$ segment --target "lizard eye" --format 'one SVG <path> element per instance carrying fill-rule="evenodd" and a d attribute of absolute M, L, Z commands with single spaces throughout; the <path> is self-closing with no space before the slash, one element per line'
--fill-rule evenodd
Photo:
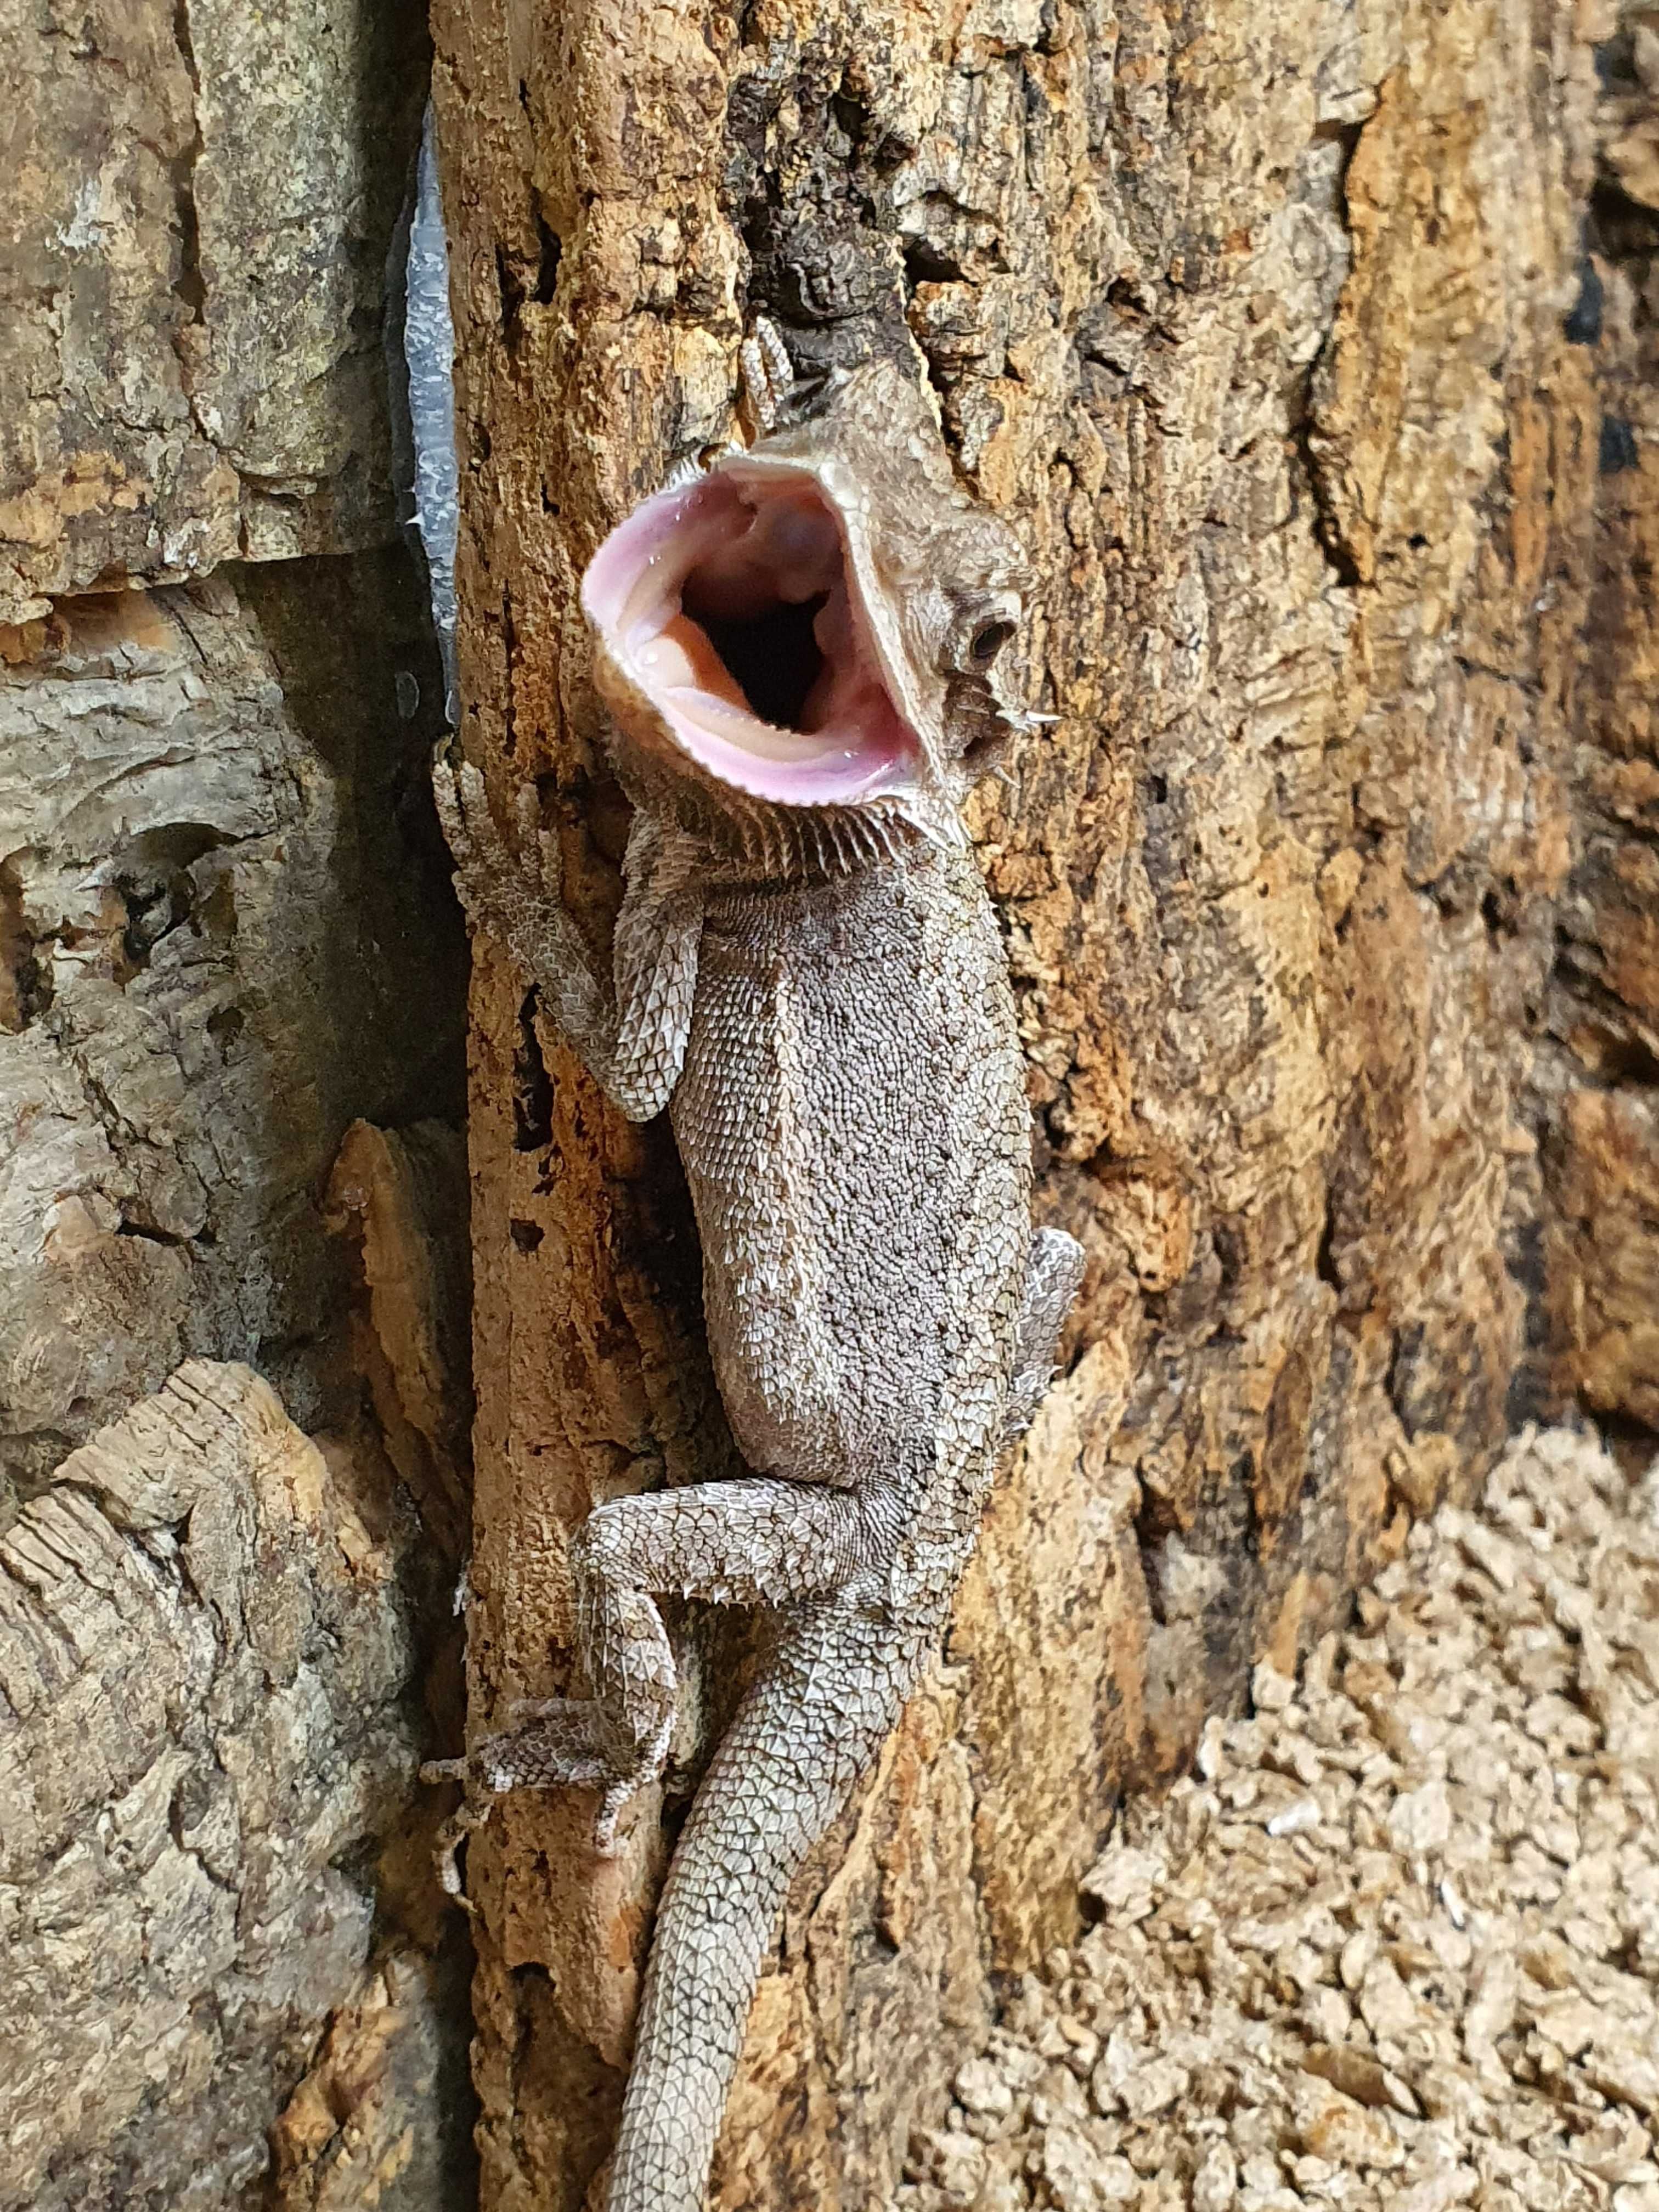
<path fill-rule="evenodd" d="M 1019 599 L 1012 590 L 997 592 L 965 594 L 966 605 L 958 600 L 954 618 L 947 629 L 942 644 L 939 665 L 942 674 L 984 676 L 1013 638 L 1022 610 Z"/>
<path fill-rule="evenodd" d="M 1014 624 L 1006 619 L 993 619 L 979 625 L 970 635 L 968 648 L 969 660 L 978 668 L 988 667 L 1014 635 Z"/>

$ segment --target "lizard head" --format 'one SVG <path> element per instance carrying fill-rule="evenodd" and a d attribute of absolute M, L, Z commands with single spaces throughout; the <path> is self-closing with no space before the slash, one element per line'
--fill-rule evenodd
<path fill-rule="evenodd" d="M 599 549 L 582 581 L 582 603 L 597 639 L 596 680 L 614 718 L 623 782 L 696 791 L 703 809 L 744 819 L 828 809 L 900 818 L 933 838 L 960 842 L 959 806 L 970 784 L 993 767 L 1019 718 L 1003 686 L 1023 611 L 1024 553 L 1010 529 L 958 489 L 925 400 L 895 368 L 877 363 L 832 380 L 814 413 L 638 506 Z"/>

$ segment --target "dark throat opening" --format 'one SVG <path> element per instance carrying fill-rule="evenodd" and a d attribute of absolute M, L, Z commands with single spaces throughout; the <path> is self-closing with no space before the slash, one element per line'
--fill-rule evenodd
<path fill-rule="evenodd" d="M 811 627 L 828 597 L 823 593 L 799 604 L 777 603 L 750 617 L 723 618 L 699 612 L 693 588 L 683 594 L 684 611 L 702 628 L 757 716 L 777 727 L 798 730 L 804 705 L 826 663 Z"/>

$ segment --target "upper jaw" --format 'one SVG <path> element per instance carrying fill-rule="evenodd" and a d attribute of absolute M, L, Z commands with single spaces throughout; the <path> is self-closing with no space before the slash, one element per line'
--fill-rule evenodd
<path fill-rule="evenodd" d="M 776 806 L 860 806 L 882 800 L 906 813 L 940 777 L 921 732 L 928 721 L 879 587 L 858 492 L 833 468 L 752 453 L 725 459 L 696 481 L 643 501 L 604 542 L 584 574 L 580 599 L 599 643 L 595 675 L 627 738 L 659 754 L 665 750 L 729 791 Z"/>

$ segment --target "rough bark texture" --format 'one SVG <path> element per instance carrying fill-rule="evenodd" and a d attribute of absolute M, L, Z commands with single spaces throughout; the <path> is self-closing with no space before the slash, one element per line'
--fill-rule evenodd
<path fill-rule="evenodd" d="M 0 1674 L 9 1723 L 0 1743 L 0 1800 L 6 1807 L 0 1887 L 7 1959 L 1 2103 L 8 2123 L 0 2200 L 9 2207 L 220 2207 L 261 2171 L 283 2080 L 299 2076 L 329 2016 L 404 2013 L 397 2043 L 424 2049 L 429 2072 L 459 2056 L 436 2032 L 456 1983 L 412 1947 L 367 1973 L 375 1911 L 433 1919 L 416 1838 L 377 1870 L 351 1864 L 406 1802 L 421 1717 L 407 1691 L 419 1657 L 420 1601 L 434 1562 L 385 1461 L 319 1445 L 289 1422 L 270 1388 L 243 1366 L 189 1361 L 164 1388 L 70 1456 L 0 1542 Z M 455 2147 L 428 2124 L 402 2146 L 375 2106 L 373 2065 L 320 2136 L 292 2111 L 283 2126 L 283 2180 L 309 2162 L 379 2164 L 395 2202 L 416 2208 L 455 2181 Z M 286 2206 L 371 2201 L 284 2186 Z M 335 2141 L 351 2110 L 370 2150 Z"/>
<path fill-rule="evenodd" d="M 438 680 L 404 556 L 386 553 L 158 591 L 67 599 L 0 681 L 0 833 L 9 991 L 0 1051 L 0 1921 L 7 1956 L 0 2097 L 0 2206 L 340 2208 L 374 2201 L 416 2208 L 467 2183 L 464 1971 L 429 1868 L 432 1818 L 415 1759 L 458 1725 L 449 1596 L 466 1540 L 464 1157 L 457 1129 L 424 1118 L 397 1133 L 350 1119 L 457 1113 L 462 947 L 428 809 L 424 732 L 398 719 L 395 674 Z M 178 1484 L 138 1513 L 122 1489 L 179 1458 Z"/>
<path fill-rule="evenodd" d="M 340 1419 L 359 1388 L 341 1340 L 349 1272 L 316 1203 L 343 1129 L 356 1114 L 394 1121 L 457 1107 L 455 1037 L 434 1014 L 456 1004 L 463 951 L 443 893 L 436 826 L 428 819 L 422 732 L 397 722 L 395 678 L 400 658 L 436 676 L 403 556 L 386 553 L 351 570 L 331 561 L 184 587 L 70 599 L 57 611 L 30 659 L 0 672 L 0 907 L 8 924 L 0 1103 L 14 1136 L 0 1205 L 0 1469 L 26 1484 L 192 1351 L 256 1360 L 306 1425 Z"/>
<path fill-rule="evenodd" d="M 8 225 L 0 243 L 0 2206 L 23 2209 L 421 2206 L 470 2195 L 463 1942 L 430 1873 L 431 1795 L 414 1784 L 415 1759 L 457 1729 L 458 1638 L 448 1601 L 465 1541 L 463 942 L 426 781 L 442 688 L 419 577 L 398 536 L 383 310 L 425 82 L 424 27 L 387 0 L 252 10 L 206 0 L 0 6 Z"/>
<path fill-rule="evenodd" d="M 1121 1786 L 1170 1772 L 1263 1651 L 1288 1658 L 1462 1467 L 1480 1468 L 1521 1395 L 1609 1395 L 1589 1354 L 1654 1388 L 1639 1293 L 1653 1248 L 1610 1182 L 1653 1181 L 1640 1054 L 1580 1072 L 1554 933 L 1565 916 L 1598 975 L 1652 929 L 1641 830 L 1597 788 L 1578 746 L 1635 752 L 1651 579 L 1635 562 L 1648 458 L 1633 404 L 1604 424 L 1598 379 L 1644 375 L 1638 274 L 1610 270 L 1604 151 L 1626 201 L 1648 189 L 1654 32 L 1644 12 L 1463 0 L 1303 5 L 757 0 L 737 12 L 610 0 L 539 12 L 438 2 L 435 76 L 459 331 L 465 742 L 505 785 L 536 775 L 564 836 L 571 899 L 604 934 L 621 833 L 572 586 L 604 531 L 675 461 L 730 432 L 738 338 L 763 308 L 808 364 L 894 350 L 931 382 L 961 469 L 1026 535 L 1041 576 L 1030 678 L 1060 726 L 1027 743 L 975 823 L 1023 996 L 1045 1207 L 1092 1255 L 1066 1373 L 993 1508 L 943 1670 L 915 1703 L 873 1784 L 797 1885 L 724 2137 L 721 2206 L 876 2204 L 990 1986 L 1070 1930 L 1074 1885 Z M 727 1463 L 700 1348 L 685 1206 L 661 1133 L 621 1129 L 569 1060 L 541 1066 L 520 986 L 486 954 L 474 1000 L 479 1430 L 475 1721 L 562 1684 L 564 1534 L 596 1498 Z M 485 2202 L 577 2206 L 606 2148 L 661 1849 L 648 1814 L 629 1862 L 595 1865 L 580 1804 L 521 1802 L 474 1846 Z M 694 1694 L 664 1810 L 670 1830 L 733 1662 L 691 1621 Z M 1587 333 L 1588 288 L 1626 303 Z"/>
<path fill-rule="evenodd" d="M 1597 161 L 1589 207 L 1580 291 L 1568 329 L 1595 363 L 1603 409 L 1597 432 L 1595 528 L 1580 709 L 1575 720 L 1571 783 L 1577 823 L 1573 872 L 1560 912 L 1561 954 L 1550 997 L 1550 1048 L 1540 1074 L 1552 1103 L 1545 1154 L 1550 1201 L 1543 1246 L 1547 1296 L 1542 1334 L 1553 1358 L 1553 1395 L 1577 1390 L 1605 1421 L 1659 1427 L 1659 724 L 1654 712 L 1659 651 L 1654 575 L 1659 534 L 1659 12 L 1606 5 L 1593 12 L 1601 88 L 1595 123 Z"/>
<path fill-rule="evenodd" d="M 420 16 L 379 0 L 288 0 L 280 10 L 251 12 L 234 0 L 7 0 L 0 11 L 0 90 L 7 113 L 7 244 L 0 271 L 0 623 L 46 616 L 54 594 L 191 577 L 236 557 L 270 560 L 383 542 L 392 479 L 380 321 L 388 244 L 403 202 L 426 72 Z"/>

